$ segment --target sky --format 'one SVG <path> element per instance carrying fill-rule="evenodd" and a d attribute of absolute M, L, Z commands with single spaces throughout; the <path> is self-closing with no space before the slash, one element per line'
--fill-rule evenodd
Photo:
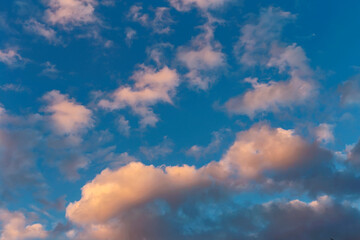
<path fill-rule="evenodd" d="M 310 0 L 166 0 L 140 1 L 114 0 L 14 0 L 0 2 L 0 240 L 48 239 L 53 240 L 226 240 L 297 240 L 318 239 L 351 240 L 360 239 L 360 128 L 358 124 L 360 119 L 360 1 Z"/>

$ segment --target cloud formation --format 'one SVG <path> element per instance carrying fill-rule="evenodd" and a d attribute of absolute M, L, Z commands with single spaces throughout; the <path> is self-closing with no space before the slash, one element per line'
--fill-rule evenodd
<path fill-rule="evenodd" d="M 130 236 L 134 239 L 141 239 L 145 237 L 152 239 L 180 239 L 185 236 L 184 229 L 179 229 L 186 225 L 183 216 L 178 211 L 186 215 L 183 208 L 189 204 L 194 207 L 199 206 L 207 201 L 212 201 L 220 207 L 224 197 L 242 193 L 254 188 L 268 188 L 267 191 L 278 191 L 296 187 L 297 183 L 306 191 L 314 191 L 318 194 L 328 191 L 333 185 L 333 181 L 327 181 L 337 173 L 326 170 L 330 165 L 331 154 L 314 144 L 310 144 L 291 130 L 286 130 L 279 128 L 273 129 L 266 125 L 257 125 L 248 130 L 238 133 L 236 140 L 219 162 L 210 163 L 200 168 L 185 165 L 181 166 L 147 166 L 138 162 L 134 162 L 115 170 L 105 170 L 82 188 L 82 195 L 81 200 L 68 204 L 66 216 L 81 228 L 77 239 L 85 239 L 91 237 L 95 239 L 100 239 L 105 236 L 111 239 L 115 239 Z M 281 210 L 288 207 L 290 211 L 297 211 L 309 214 L 309 219 L 319 214 L 325 214 L 327 207 L 332 205 L 328 197 L 324 197 L 309 204 L 303 203 L 297 200 L 286 204 L 279 209 L 277 203 L 271 203 L 261 206 L 261 211 L 253 209 L 254 213 L 265 220 L 270 221 L 272 214 L 286 214 Z M 276 227 L 278 222 L 274 220 L 267 225 L 265 229 L 255 229 L 260 239 L 266 239 L 267 233 L 273 234 L 273 239 L 278 239 L 284 232 L 278 231 Z M 177 219 L 174 222 L 181 222 L 180 227 L 173 229 L 173 234 L 160 236 L 156 225 L 166 222 L 171 225 L 167 218 Z M 344 177 L 338 174 L 336 178 L 339 184 L 346 184 Z M 318 227 L 310 231 L 312 237 L 320 233 Z M 132 220 L 138 222 L 140 228 L 135 229 L 131 227 Z M 196 232 L 192 232 L 189 239 L 199 239 Z M 151 223 L 155 227 L 154 232 L 144 226 Z M 224 227 L 220 234 L 232 234 Z M 296 236 L 290 228 L 286 230 L 292 236 Z M 217 197 L 220 191 L 225 191 L 220 194 L 223 198 Z M 284 215 L 284 219 L 279 216 L 279 222 L 286 219 Z M 312 169 L 317 169 L 317 172 L 308 172 Z M 303 175 L 308 177 L 304 182 Z M 236 233 L 237 237 L 244 233 Z M 278 182 L 278 187 L 273 186 Z M 240 226 L 239 231 L 244 228 Z"/>
<path fill-rule="evenodd" d="M 0 50 L 0 61 L 10 67 L 17 67 L 21 65 L 25 62 L 25 59 L 20 55 L 16 49 L 10 49 L 10 48 L 8 49 Z"/>
<path fill-rule="evenodd" d="M 277 68 L 280 76 L 285 74 L 289 75 L 289 79 L 285 81 L 276 81 L 272 80 L 264 83 L 259 83 L 259 78 L 246 78 L 245 81 L 251 83 L 252 88 L 243 94 L 232 98 L 226 102 L 225 107 L 229 113 L 247 115 L 252 118 L 259 112 L 277 111 L 282 108 L 290 107 L 296 105 L 304 104 L 308 99 L 316 94 L 316 85 L 313 76 L 313 72 L 309 65 L 308 60 L 303 49 L 295 44 L 290 45 L 286 47 L 282 47 L 283 43 L 277 42 L 283 26 L 283 19 L 287 19 L 292 16 L 290 13 L 281 11 L 282 10 L 271 7 L 260 12 L 259 23 L 255 25 L 251 24 L 245 25 L 242 29 L 242 37 L 240 37 L 240 45 L 243 50 L 241 57 L 240 62 L 246 65 L 253 66 L 258 64 L 267 68 Z"/>
<path fill-rule="evenodd" d="M 333 130 L 334 126 L 330 124 L 325 123 L 321 123 L 315 130 L 315 134 L 318 141 L 321 142 L 325 143 L 334 142 L 335 139 L 333 134 Z"/>
<path fill-rule="evenodd" d="M 360 76 L 355 76 L 350 79 L 342 83 L 339 87 L 339 91 L 341 95 L 340 98 L 341 103 L 345 104 L 346 105 L 356 105 L 360 104 Z"/>
<path fill-rule="evenodd" d="M 32 18 L 31 18 L 24 23 L 24 28 L 28 31 L 32 33 L 36 34 L 43 37 L 50 43 L 55 44 L 60 43 L 60 39 L 59 39 L 55 30 L 49 27 L 44 24 L 39 22 L 36 20 Z"/>
<path fill-rule="evenodd" d="M 23 213 L 19 212 L 11 212 L 6 209 L 0 209 L 0 222 L 2 226 L 2 229 L 0 237 L 1 240 L 15 240 L 38 239 L 44 239 L 48 236 L 48 232 L 44 230 L 43 225 L 38 223 L 31 224 L 25 217 Z"/>
<path fill-rule="evenodd" d="M 51 114 L 50 118 L 52 121 L 56 131 L 60 133 L 65 134 L 75 135 L 79 133 L 84 130 L 93 126 L 92 111 L 83 106 L 77 103 L 72 99 L 56 90 L 47 93 L 42 97 L 48 104 L 44 109 L 44 111 Z"/>
<path fill-rule="evenodd" d="M 95 15 L 95 8 L 98 4 L 98 0 L 47 0 L 47 4 L 49 8 L 46 11 L 45 16 L 46 14 L 46 19 L 49 23 L 54 24 L 59 24 L 65 27 L 80 26 L 84 24 L 93 23 L 99 19 Z"/>
<path fill-rule="evenodd" d="M 151 126 L 155 126 L 159 119 L 150 107 L 159 103 L 165 103 L 172 104 L 172 98 L 175 94 L 180 81 L 179 77 L 176 71 L 171 69 L 166 66 L 158 70 L 147 66 L 141 65 L 139 70 L 132 75 L 131 79 L 135 82 L 133 86 L 121 86 L 110 95 L 110 100 L 106 99 L 100 99 L 99 106 L 109 110 L 122 109 L 129 106 L 135 114 L 141 117 L 140 124 L 142 127 Z"/>
<path fill-rule="evenodd" d="M 166 34 L 170 32 L 171 30 L 170 26 L 173 22 L 172 18 L 170 14 L 170 9 L 166 7 L 158 7 L 153 11 L 154 16 L 152 18 L 149 14 L 141 12 L 143 11 L 143 7 L 138 5 L 134 5 L 130 8 L 128 16 L 132 21 L 140 23 L 143 26 L 151 28 L 155 33 L 162 34 Z M 127 37 L 129 35 L 128 34 L 133 35 L 131 32 L 127 32 Z"/>
<path fill-rule="evenodd" d="M 183 46 L 178 48 L 177 59 L 187 68 L 188 72 L 185 76 L 189 81 L 190 86 L 194 87 L 195 89 L 206 90 L 215 82 L 217 73 L 221 67 L 225 67 L 225 56 L 221 50 L 221 44 L 214 40 L 214 24 L 218 21 L 210 16 L 208 16 L 208 22 L 201 27 L 203 31 L 202 33 L 192 40 L 190 46 Z"/>

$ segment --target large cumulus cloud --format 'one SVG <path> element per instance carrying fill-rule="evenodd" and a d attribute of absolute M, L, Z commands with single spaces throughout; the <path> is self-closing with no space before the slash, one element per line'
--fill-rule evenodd
<path fill-rule="evenodd" d="M 333 166 L 334 160 L 330 151 L 323 149 L 316 143 L 309 143 L 292 130 L 273 128 L 263 124 L 259 124 L 246 131 L 239 132 L 235 141 L 219 162 L 212 162 L 200 168 L 192 166 L 147 166 L 141 163 L 131 163 L 116 170 L 106 169 L 83 187 L 81 200 L 69 203 L 66 212 L 68 219 L 77 225 L 79 229 L 76 239 L 101 239 L 105 236 L 109 239 L 181 239 L 185 238 L 192 239 L 237 239 L 240 235 L 247 239 L 266 239 L 267 232 L 271 232 L 272 239 L 276 239 L 287 231 L 289 235 L 301 239 L 311 236 L 320 236 L 320 229 L 325 228 L 337 223 L 338 219 L 331 219 L 331 224 L 325 221 L 309 230 L 308 235 L 296 235 L 303 227 L 294 222 L 286 231 L 280 231 L 270 215 L 282 214 L 278 221 L 288 222 L 287 211 L 302 213 L 307 220 L 326 217 L 326 211 L 321 210 L 329 208 L 333 211 L 343 211 L 347 222 L 353 218 L 358 221 L 357 217 L 347 213 L 350 206 L 336 204 L 324 197 L 309 204 L 298 201 L 287 203 L 271 203 L 259 206 L 249 206 L 244 208 L 236 204 L 224 204 L 236 196 L 240 197 L 253 189 L 262 189 L 273 193 L 285 190 L 298 189 L 292 196 L 302 196 L 308 193 L 312 196 L 319 196 L 325 193 L 337 195 L 343 189 L 331 190 L 336 182 L 330 178 L 335 176 L 339 184 L 355 183 L 359 181 L 351 171 L 338 171 Z M 236 222 L 244 225 L 228 227 L 218 222 L 229 222 L 231 218 L 236 218 Z M 255 221 L 258 216 L 266 225 L 254 223 L 245 224 L 246 221 Z M 245 220 L 240 216 L 250 211 L 247 215 L 251 219 Z M 352 191 L 344 185 L 344 195 Z M 334 232 L 343 237 L 344 230 Z M 233 216 L 232 211 L 238 212 L 238 216 Z M 193 217 L 194 211 L 199 214 Z M 133 227 L 136 222 L 138 227 Z"/>

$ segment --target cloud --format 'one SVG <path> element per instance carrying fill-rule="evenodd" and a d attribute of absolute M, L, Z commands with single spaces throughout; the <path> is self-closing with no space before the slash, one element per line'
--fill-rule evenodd
<path fill-rule="evenodd" d="M 187 47 L 178 47 L 177 59 L 188 69 L 188 73 L 185 75 L 189 81 L 190 86 L 202 90 L 207 90 L 216 79 L 216 74 L 220 67 L 223 67 L 225 64 L 225 55 L 221 51 L 221 43 L 214 41 L 214 28 L 213 24 L 218 20 L 211 18 L 213 17 L 208 16 L 208 23 L 202 26 L 203 33 L 199 34 L 196 38 L 192 40 L 191 45 Z"/>
<path fill-rule="evenodd" d="M 69 204 L 66 211 L 66 216 L 73 222 L 78 224 L 101 223 L 106 222 L 132 208 L 158 198 L 172 199 L 175 200 L 178 194 L 194 187 L 194 185 L 201 186 L 204 180 L 198 176 L 195 167 L 186 166 L 176 167 L 167 167 L 163 170 L 152 166 L 146 166 L 141 163 L 132 163 L 113 171 L 106 169 L 93 180 L 82 188 L 82 196 L 81 200 Z"/>
<path fill-rule="evenodd" d="M 129 136 L 130 132 L 130 128 L 129 121 L 125 119 L 125 117 L 124 116 L 120 116 L 118 119 L 118 128 L 119 132 L 125 136 Z"/>
<path fill-rule="evenodd" d="M 59 71 L 56 67 L 56 65 L 51 63 L 52 62 L 46 61 L 48 62 L 43 63 L 44 68 L 41 72 L 40 75 L 45 76 L 50 78 L 54 78 L 53 79 L 57 77 L 59 73 Z"/>
<path fill-rule="evenodd" d="M 153 146 L 149 147 L 145 147 L 145 146 L 140 147 L 140 152 L 145 155 L 145 157 L 149 160 L 153 160 L 157 159 L 161 157 L 164 157 L 172 153 L 173 149 L 173 142 L 166 137 L 164 137 L 164 139 L 160 144 Z"/>
<path fill-rule="evenodd" d="M 5 108 L 0 107 L 0 183 L 1 181 L 0 193 L 2 197 L 8 196 L 12 197 L 12 195 L 17 193 L 17 189 L 20 188 L 24 189 L 25 186 L 35 192 L 34 187 L 35 189 L 44 187 L 46 184 L 42 180 L 42 176 L 37 166 L 36 161 L 37 159 L 34 150 L 39 142 L 41 142 L 41 134 L 35 129 L 28 128 L 28 125 L 36 124 L 39 120 L 37 116 L 30 116 L 26 118 L 20 118 L 16 116 L 9 115 Z"/>
<path fill-rule="evenodd" d="M 335 139 L 333 134 L 333 130 L 334 126 L 330 124 L 322 123 L 315 129 L 315 135 L 317 139 L 317 141 L 325 143 L 333 142 Z"/>
<path fill-rule="evenodd" d="M 36 141 L 40 138 L 38 131 L 28 129 L 8 130 L 0 127 L 0 167 L 1 165 L 0 178 L 2 183 L 1 190 L 2 190 L 1 194 L 7 194 L 8 191 L 11 194 L 16 192 L 14 188 L 26 186 L 41 186 L 41 174 L 37 171 L 36 164 L 36 158 L 33 150 L 36 145 Z"/>
<path fill-rule="evenodd" d="M 221 130 L 213 132 L 212 135 L 212 139 L 210 143 L 206 146 L 202 146 L 194 145 L 186 151 L 186 155 L 192 156 L 198 159 L 212 153 L 214 153 L 218 151 L 220 146 L 223 142 L 224 139 L 229 132 L 231 130 L 227 129 L 221 129 Z"/>
<path fill-rule="evenodd" d="M 360 221 L 359 209 L 353 207 L 347 204 L 339 204 L 335 202 L 329 197 L 325 195 L 309 203 L 303 202 L 299 200 L 295 200 L 288 202 L 273 202 L 262 205 L 259 209 L 258 216 L 266 223 L 264 228 L 261 230 L 256 239 L 263 240 L 287 239 L 288 238 L 296 240 L 309 239 L 344 239 L 348 240 L 360 237 L 360 231 L 355 227 Z"/>
<path fill-rule="evenodd" d="M 98 19 L 95 15 L 95 8 L 98 4 L 98 0 L 48 0 L 47 2 L 48 8 L 45 13 L 47 21 L 52 24 L 59 24 L 65 27 L 81 26 L 82 25 L 96 22 Z"/>
<path fill-rule="evenodd" d="M 140 124 L 142 127 L 151 126 L 155 126 L 156 122 L 158 122 L 158 118 L 150 107 L 159 103 L 165 103 L 172 104 L 172 97 L 175 95 L 176 89 L 179 84 L 179 76 L 175 70 L 170 69 L 166 66 L 159 70 L 141 65 L 139 70 L 136 71 L 131 78 L 136 83 L 132 86 L 121 86 L 110 95 L 110 100 L 104 99 L 100 100 L 99 106 L 109 110 L 122 109 L 129 106 L 135 114 L 141 116 Z"/>
<path fill-rule="evenodd" d="M 306 165 L 307 162 L 314 160 L 311 156 L 316 148 L 314 149 L 312 145 L 303 140 L 300 136 L 295 135 L 292 130 L 285 130 L 280 128 L 272 129 L 266 125 L 253 126 L 249 131 L 240 132 L 237 136 L 237 139 L 224 156 L 220 162 L 224 166 L 228 169 L 233 169 L 238 173 L 240 177 L 249 179 L 261 177 L 268 171 L 287 171 L 291 168 L 301 165 Z"/>
<path fill-rule="evenodd" d="M 191 239 L 217 239 L 225 234 L 230 239 L 236 239 L 240 236 L 245 236 L 241 239 L 252 239 L 250 235 L 256 233 L 260 239 L 266 239 L 267 233 L 275 239 L 281 239 L 282 234 L 287 231 L 292 236 L 303 236 L 291 227 L 279 231 L 278 224 L 288 222 L 286 216 L 300 217 L 302 212 L 309 215 L 305 219 L 311 219 L 321 213 L 321 218 L 335 207 L 347 208 L 333 204 L 329 197 L 323 197 L 308 204 L 296 200 L 286 204 L 269 203 L 259 206 L 235 209 L 222 205 L 223 201 L 228 201 L 233 196 L 239 196 L 249 190 L 257 189 L 276 192 L 292 189 L 302 190 L 299 195 L 312 191 L 311 197 L 327 192 L 331 194 L 343 191 L 343 194 L 352 193 L 359 180 L 348 171 L 336 172 L 331 163 L 332 156 L 328 151 L 306 141 L 291 130 L 270 127 L 266 125 L 256 125 L 248 130 L 238 133 L 236 140 L 219 162 L 210 163 L 199 168 L 192 166 L 147 166 L 139 162 L 134 162 L 114 170 L 107 169 L 103 171 L 82 188 L 82 196 L 80 200 L 69 204 L 66 211 L 67 218 L 78 226 L 80 231 L 75 239 L 120 239 L 130 235 L 132 239 L 182 239 L 186 236 Z M 244 220 L 250 224 L 241 226 L 232 225 L 241 222 L 240 218 L 249 218 Z M 315 236 L 321 232 L 319 227 L 315 227 L 309 232 Z M 268 224 L 249 223 L 259 219 L 263 220 Z M 243 229 L 253 224 L 252 230 L 247 232 Z M 164 225 L 170 232 L 162 232 Z M 278 221 L 274 217 L 273 213 L 280 216 Z M 341 230 L 333 233 L 344 234 Z M 295 214 L 285 215 L 288 211 Z M 233 229 L 238 229 L 233 236 Z M 136 221 L 137 227 L 132 227 Z M 191 225 L 191 230 L 185 227 Z M 217 211 L 210 211 L 208 207 Z M 339 187 L 334 190 L 334 185 Z M 202 223 L 207 228 L 202 228 Z M 337 222 L 335 218 L 331 220 Z M 298 229 L 302 229 L 302 224 Z"/>
<path fill-rule="evenodd" d="M 10 67 L 18 67 L 25 63 L 26 61 L 17 51 L 16 49 L 6 49 L 4 50 L 0 50 L 0 61 Z"/>
<path fill-rule="evenodd" d="M 360 76 L 355 76 L 341 84 L 339 87 L 339 91 L 341 95 L 341 99 L 340 97 L 341 103 L 342 103 L 346 105 L 356 105 L 360 104 Z"/>
<path fill-rule="evenodd" d="M 286 73 L 291 77 L 286 81 L 271 81 L 267 83 L 259 83 L 257 78 L 246 78 L 245 81 L 251 83 L 253 89 L 249 90 L 243 94 L 232 98 L 226 102 L 225 107 L 229 113 L 238 114 L 244 114 L 253 117 L 260 112 L 276 111 L 280 108 L 291 107 L 289 106 L 295 105 L 304 104 L 308 99 L 316 94 L 316 86 L 312 76 L 313 76 L 313 72 L 308 64 L 308 60 L 302 48 L 294 44 L 284 48 L 273 45 L 270 51 L 270 58 L 265 66 L 269 68 L 274 67 L 278 69 L 280 74 Z"/>
<path fill-rule="evenodd" d="M 170 9 L 166 7 L 157 7 L 154 11 L 154 15 L 152 18 L 149 14 L 143 13 L 142 14 L 143 7 L 138 5 L 134 5 L 130 8 L 128 16 L 132 21 L 140 23 L 143 26 L 151 28 L 155 33 L 162 34 L 166 34 L 170 32 L 171 30 L 170 25 L 174 22 L 170 14 Z"/>
<path fill-rule="evenodd" d="M 24 24 L 24 26 L 25 30 L 38 35 L 44 37 L 49 43 L 56 44 L 60 43 L 60 39 L 58 38 L 56 33 L 55 30 L 49 27 L 44 24 L 39 22 L 32 18 L 32 19 L 27 20 Z"/>
<path fill-rule="evenodd" d="M 0 237 L 1 240 L 15 240 L 38 239 L 45 239 L 48 234 L 44 229 L 43 225 L 38 223 L 30 224 L 28 220 L 25 217 L 23 213 L 19 212 L 11 212 L 5 209 L 0 209 L 0 222 L 2 226 L 2 231 Z"/>
<path fill-rule="evenodd" d="M 347 155 L 347 159 L 349 163 L 353 166 L 360 167 L 360 139 L 354 146 L 350 148 Z"/>
<path fill-rule="evenodd" d="M 226 2 L 229 2 L 229 0 L 169 0 L 170 4 L 176 9 L 179 11 L 189 11 L 192 7 L 196 7 L 202 10 L 216 9 L 223 6 Z"/>
<path fill-rule="evenodd" d="M 50 118 L 51 118 L 53 125 L 58 132 L 64 134 L 76 135 L 82 131 L 87 129 L 93 126 L 92 112 L 88 109 L 82 105 L 76 103 L 75 100 L 71 99 L 66 95 L 61 94 L 58 90 L 54 90 L 47 93 L 42 97 L 48 104 L 44 109 L 44 111 L 51 114 Z"/>
<path fill-rule="evenodd" d="M 0 85 L 0 90 L 5 91 L 21 92 L 25 90 L 25 88 L 24 87 L 20 85 L 13 84 L 9 83 L 11 84 L 6 84 Z"/>
<path fill-rule="evenodd" d="M 130 28 L 126 28 L 125 31 L 125 36 L 126 36 L 125 40 L 128 45 L 131 45 L 134 38 L 136 38 L 137 33 L 134 29 Z"/>
<path fill-rule="evenodd" d="M 279 8 L 270 7 L 266 9 L 262 9 L 256 23 L 251 23 L 244 25 L 241 29 L 241 36 L 238 42 L 235 46 L 235 52 L 241 63 L 248 66 L 253 66 L 259 64 L 267 64 L 269 56 L 269 50 L 274 42 L 279 41 L 281 36 L 282 30 L 286 23 L 290 20 L 295 18 L 295 16 L 289 12 L 283 11 Z"/>

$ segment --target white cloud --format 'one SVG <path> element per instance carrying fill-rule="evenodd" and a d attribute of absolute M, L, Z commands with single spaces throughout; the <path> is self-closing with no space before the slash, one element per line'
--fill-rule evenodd
<path fill-rule="evenodd" d="M 249 66 L 260 65 L 267 68 L 277 68 L 280 74 L 286 73 L 290 78 L 285 81 L 270 81 L 266 83 L 259 83 L 257 78 L 248 78 L 244 81 L 251 83 L 252 88 L 241 95 L 232 98 L 224 105 L 228 112 L 235 114 L 244 114 L 253 117 L 260 112 L 276 111 L 282 108 L 303 104 L 316 94 L 316 86 L 313 77 L 313 72 L 309 65 L 308 60 L 303 49 L 295 44 L 284 47 L 279 46 L 284 44 L 279 41 L 281 31 L 286 20 L 294 17 L 291 13 L 281 11 L 280 9 L 271 7 L 266 10 L 262 10 L 259 19 L 259 23 L 255 25 L 251 24 L 245 25 L 242 29 L 242 34 L 238 46 L 242 51 L 240 61 L 244 64 Z"/>
<path fill-rule="evenodd" d="M 330 124 L 322 123 L 316 128 L 315 129 L 315 135 L 317 139 L 317 141 L 326 143 L 333 142 L 334 140 L 333 130 L 334 126 Z"/>
<path fill-rule="evenodd" d="M 238 133 L 236 140 L 222 159 L 220 163 L 228 169 L 233 169 L 233 171 L 238 171 L 239 177 L 252 178 L 260 177 L 265 170 L 285 170 L 297 164 L 305 164 L 304 159 L 304 155 L 312 148 L 299 136 L 295 135 L 292 130 L 285 130 L 280 128 L 272 129 L 268 125 L 253 126 L 250 130 Z"/>
<path fill-rule="evenodd" d="M 216 74 L 220 67 L 225 66 L 225 55 L 221 51 L 221 45 L 214 40 L 214 29 L 213 22 L 216 20 L 209 17 L 208 21 L 202 28 L 204 32 L 200 34 L 191 42 L 191 46 L 187 47 L 179 47 L 177 55 L 178 60 L 188 69 L 187 77 L 191 86 L 203 90 L 207 90 L 216 79 Z"/>
<path fill-rule="evenodd" d="M 11 212 L 5 209 L 0 209 L 0 222 L 2 226 L 2 229 L 1 233 L 0 240 L 15 240 L 38 239 L 44 239 L 48 236 L 48 232 L 44 230 L 44 226 L 38 223 L 30 224 L 29 225 L 29 221 L 25 217 L 23 213 L 19 212 Z"/>
<path fill-rule="evenodd" d="M 83 228 L 79 239 L 101 239 L 105 236 L 109 239 L 120 239 L 126 236 L 133 235 L 135 239 L 141 239 L 141 233 L 131 227 L 131 219 L 138 219 L 137 223 L 143 226 L 151 223 L 151 219 L 148 214 L 155 214 L 151 204 L 160 200 L 168 203 L 173 206 L 189 201 L 191 196 L 200 191 L 216 187 L 238 191 L 241 187 L 266 177 L 266 172 L 271 172 L 272 176 L 277 173 L 286 173 L 290 169 L 300 169 L 303 165 L 312 164 L 317 151 L 313 145 L 309 144 L 291 130 L 286 130 L 279 128 L 273 129 L 265 125 L 259 125 L 238 134 L 237 139 L 224 156 L 219 162 L 212 162 L 198 169 L 193 166 L 147 166 L 139 162 L 131 163 L 116 170 L 104 170 L 82 188 L 82 196 L 80 200 L 69 204 L 66 211 L 67 218 Z M 309 205 L 315 209 L 321 209 L 315 201 Z M 136 216 L 143 216 L 139 220 Z M 147 209 L 147 214 L 143 212 Z"/>
<path fill-rule="evenodd" d="M 44 24 L 39 22 L 34 19 L 29 19 L 29 20 L 25 22 L 24 27 L 26 30 L 33 33 L 43 37 L 48 41 L 51 43 L 56 44 L 60 42 L 60 39 L 58 38 L 56 33 L 55 30 L 49 27 Z"/>
<path fill-rule="evenodd" d="M 85 185 L 82 189 L 82 196 L 81 200 L 69 204 L 66 210 L 66 216 L 75 223 L 83 225 L 91 224 L 104 223 L 132 208 L 160 197 L 171 200 L 176 198 L 178 194 L 194 187 L 194 185 L 201 186 L 204 180 L 198 176 L 196 169 L 185 165 L 180 167 L 167 167 L 163 170 L 152 166 L 146 166 L 141 163 L 131 163 L 128 165 L 113 171 L 106 169 L 91 182 Z"/>
<path fill-rule="evenodd" d="M 288 12 L 283 11 L 278 8 L 270 7 L 262 10 L 256 24 L 248 24 L 244 25 L 241 29 L 241 36 L 238 42 L 235 46 L 235 51 L 238 56 L 241 63 L 248 66 L 253 66 L 259 64 L 267 64 L 269 55 L 269 50 L 274 42 L 279 41 L 284 26 L 290 19 L 294 19 L 296 16 Z"/>
<path fill-rule="evenodd" d="M 58 24 L 62 25 L 66 27 L 79 26 L 84 24 L 93 23 L 99 20 L 97 18 L 95 15 L 95 8 L 98 4 L 98 0 L 48 0 L 46 4 L 50 7 L 46 11 L 46 19 L 49 23 L 54 24 Z"/>
<path fill-rule="evenodd" d="M 179 77 L 176 71 L 168 68 L 166 66 L 159 70 L 141 65 L 140 70 L 136 71 L 131 78 L 136 82 L 133 86 L 121 86 L 110 95 L 110 100 L 104 99 L 100 100 L 99 106 L 109 110 L 122 109 L 129 106 L 135 114 L 141 116 L 140 123 L 142 127 L 150 126 L 154 126 L 158 120 L 158 118 L 150 107 L 160 102 L 172 104 L 172 98 L 175 94 L 176 88 L 179 84 Z"/>
<path fill-rule="evenodd" d="M 1 62 L 9 66 L 10 67 L 15 67 L 19 66 L 25 62 L 26 60 L 18 53 L 16 49 L 8 49 L 4 50 L 0 50 L 0 62 Z"/>
<path fill-rule="evenodd" d="M 59 133 L 66 134 L 77 134 L 84 130 L 93 126 L 92 111 L 83 106 L 75 102 L 75 100 L 71 99 L 66 95 L 61 94 L 59 91 L 54 90 L 44 95 L 43 99 L 49 104 L 43 110 L 51 114 L 51 119 L 55 128 Z"/>

